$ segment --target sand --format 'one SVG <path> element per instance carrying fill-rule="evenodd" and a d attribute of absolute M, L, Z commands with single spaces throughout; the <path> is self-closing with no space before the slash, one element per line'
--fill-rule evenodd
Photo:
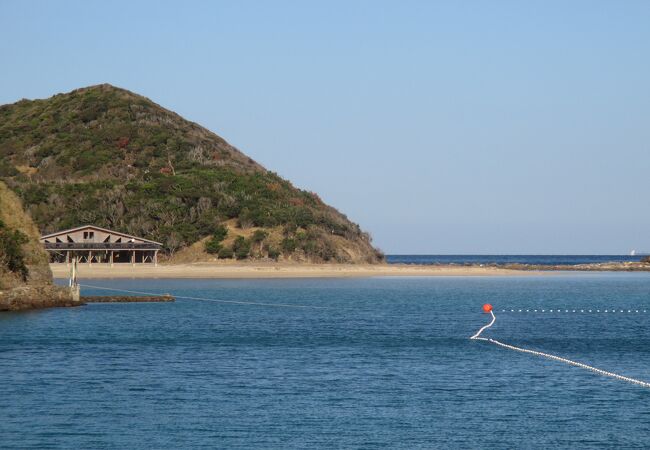
<path fill-rule="evenodd" d="M 364 277 L 461 276 L 523 276 L 538 275 L 546 272 L 513 270 L 493 267 L 465 266 L 437 266 L 390 264 L 373 265 L 317 264 L 257 263 L 196 263 L 192 264 L 161 264 L 156 267 L 150 264 L 137 264 L 133 266 L 126 264 L 115 264 L 112 268 L 107 264 L 79 265 L 79 278 L 220 278 L 224 279 L 241 278 L 341 278 Z M 68 278 L 70 269 L 65 264 L 50 264 L 55 278 Z"/>

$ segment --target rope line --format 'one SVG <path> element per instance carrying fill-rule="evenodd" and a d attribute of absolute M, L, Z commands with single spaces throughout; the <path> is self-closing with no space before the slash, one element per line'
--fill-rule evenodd
<path fill-rule="evenodd" d="M 178 298 L 190 300 L 211 302 L 220 303 L 245 305 L 264 306 L 289 308 L 312 309 L 332 309 L 332 308 L 323 306 L 301 305 L 293 304 L 271 303 L 253 302 L 229 300 L 224 300 L 195 297 L 178 295 L 174 295 L 175 298 Z M 112 288 L 81 284 L 80 286 L 88 288 L 111 291 L 151 296 L 160 296 L 165 294 L 138 291 Z"/>
<path fill-rule="evenodd" d="M 486 329 L 491 327 L 495 323 L 496 319 L 494 312 L 490 311 L 492 318 L 491 322 L 482 328 L 469 339 L 485 341 L 507 349 L 519 352 L 531 354 L 578 367 L 592 371 L 600 375 L 611 377 L 623 381 L 638 385 L 643 387 L 650 388 L 650 383 L 633 378 L 624 376 L 597 368 L 589 365 L 554 355 L 529 349 L 519 347 L 501 342 L 495 339 L 480 337 L 481 333 Z"/>
<path fill-rule="evenodd" d="M 482 340 L 486 338 L 481 338 L 479 337 L 484 330 L 491 327 L 495 322 L 496 321 L 496 317 L 492 311 L 491 309 L 490 312 L 492 319 L 490 323 L 484 326 L 477 331 L 474 335 L 469 338 L 473 340 L 479 339 Z"/>
<path fill-rule="evenodd" d="M 647 309 L 635 309 L 637 308 L 629 309 L 625 308 L 625 309 L 610 308 L 604 309 L 583 309 L 571 309 L 555 308 L 553 309 L 502 309 L 501 312 L 506 313 L 647 313 Z"/>

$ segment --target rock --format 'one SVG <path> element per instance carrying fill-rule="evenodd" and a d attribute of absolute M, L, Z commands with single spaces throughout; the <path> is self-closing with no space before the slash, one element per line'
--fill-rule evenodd
<path fill-rule="evenodd" d="M 39 309 L 53 307 L 64 307 L 79 306 L 85 304 L 82 302 L 73 302 L 71 298 L 69 289 L 49 284 L 41 284 L 37 285 L 30 285 L 18 286 L 8 290 L 0 291 L 0 311 L 20 311 L 34 309 Z"/>

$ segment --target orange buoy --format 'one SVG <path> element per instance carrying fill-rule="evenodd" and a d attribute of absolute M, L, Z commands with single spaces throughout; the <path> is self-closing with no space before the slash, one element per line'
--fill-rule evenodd
<path fill-rule="evenodd" d="M 485 303 L 482 308 L 485 313 L 488 313 L 492 311 L 492 305 L 488 303 Z"/>

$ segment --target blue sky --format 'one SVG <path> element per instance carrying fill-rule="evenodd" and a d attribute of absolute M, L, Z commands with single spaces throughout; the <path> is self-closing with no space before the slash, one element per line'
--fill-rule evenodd
<path fill-rule="evenodd" d="M 80 2 L 1 1 L 0 6 L 0 104 L 24 98 L 43 98 L 79 87 L 106 82 L 140 93 L 219 134 L 253 158 L 305 189 L 313 190 L 372 233 L 376 244 L 389 253 L 624 253 L 633 248 L 650 250 L 650 122 L 650 1 L 364 1 Z"/>

